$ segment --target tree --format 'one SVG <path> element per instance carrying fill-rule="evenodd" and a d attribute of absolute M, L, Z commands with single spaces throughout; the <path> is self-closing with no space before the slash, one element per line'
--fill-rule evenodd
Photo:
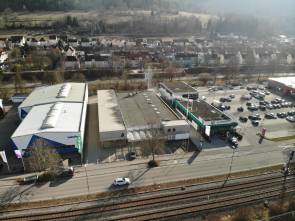
<path fill-rule="evenodd" d="M 50 175 L 54 177 L 58 172 L 60 169 L 62 165 L 62 161 L 60 156 L 56 151 L 56 149 L 52 147 L 46 142 L 38 138 L 30 148 L 29 151 L 29 157 L 24 159 L 26 159 L 27 166 L 26 164 L 26 169 L 31 172 L 38 172 L 47 171 Z"/>
<path fill-rule="evenodd" d="M 145 134 L 147 135 L 145 140 L 142 142 L 141 151 L 143 156 L 148 156 L 152 155 L 152 160 L 148 162 L 151 167 L 158 166 L 158 164 L 155 160 L 155 156 L 156 154 L 161 152 L 161 151 L 164 147 L 165 143 L 165 139 L 161 130 L 155 126 L 148 126 L 148 129 L 147 129 Z"/>

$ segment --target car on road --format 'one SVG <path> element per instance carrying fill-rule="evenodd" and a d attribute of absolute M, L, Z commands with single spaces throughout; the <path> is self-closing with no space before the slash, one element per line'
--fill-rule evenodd
<path fill-rule="evenodd" d="M 120 176 L 120 178 L 116 178 L 113 183 L 114 186 L 120 186 L 129 185 L 131 183 L 129 178 L 125 177 L 121 178 Z"/>
<path fill-rule="evenodd" d="M 287 116 L 286 119 L 287 120 L 290 122 L 294 123 L 295 121 L 295 117 L 293 116 Z"/>
<path fill-rule="evenodd" d="M 259 125 L 259 121 L 254 120 L 250 122 L 252 123 L 252 125 L 256 127 L 257 126 Z"/>
<path fill-rule="evenodd" d="M 246 123 L 248 120 L 248 118 L 243 116 L 240 116 L 239 119 L 240 121 Z"/>
<path fill-rule="evenodd" d="M 266 113 L 265 116 L 266 119 L 277 119 L 277 118 L 274 113 Z"/>
<path fill-rule="evenodd" d="M 277 113 L 277 117 L 280 118 L 286 118 L 287 116 L 287 114 L 283 112 L 279 113 Z"/>
<path fill-rule="evenodd" d="M 244 111 L 244 108 L 240 106 L 240 107 L 237 108 L 237 111 L 242 112 Z"/>

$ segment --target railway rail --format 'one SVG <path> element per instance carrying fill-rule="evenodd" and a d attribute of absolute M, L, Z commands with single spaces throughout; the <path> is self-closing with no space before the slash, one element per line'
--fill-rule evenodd
<path fill-rule="evenodd" d="M 81 217 L 96 216 L 100 219 L 105 220 L 146 220 L 165 219 L 171 217 L 181 216 L 187 214 L 205 212 L 214 209 L 223 208 L 261 200 L 268 198 L 276 197 L 283 193 L 288 193 L 295 192 L 294 184 L 295 180 L 294 176 L 285 177 L 281 175 L 260 178 L 228 184 L 224 186 L 220 185 L 212 187 L 194 190 L 188 190 L 146 197 L 140 199 L 128 200 L 128 199 L 123 202 L 106 203 L 101 205 L 96 205 L 83 208 L 73 208 L 68 210 L 52 212 L 48 212 L 32 213 L 24 215 L 7 215 L 0 217 L 2 221 L 15 220 L 69 220 Z"/>

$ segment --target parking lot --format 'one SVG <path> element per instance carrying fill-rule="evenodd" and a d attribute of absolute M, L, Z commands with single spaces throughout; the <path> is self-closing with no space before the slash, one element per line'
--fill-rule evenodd
<path fill-rule="evenodd" d="M 295 123 L 291 122 L 293 120 L 291 116 L 287 121 L 288 113 L 292 116 L 291 112 L 295 110 L 292 98 L 283 97 L 268 90 L 269 94 L 265 95 L 265 99 L 258 99 L 252 96 L 250 100 L 241 99 L 242 96 L 250 94 L 250 90 L 247 90 L 247 86 L 242 87 L 239 86 L 229 89 L 213 91 L 201 91 L 199 96 L 206 100 L 209 103 L 219 103 L 215 101 L 220 101 L 220 99 L 233 97 L 230 102 L 221 102 L 225 106 L 230 106 L 230 109 L 224 111 L 239 123 L 238 131 L 243 134 L 247 141 L 244 141 L 245 145 L 253 143 L 253 140 L 257 141 L 258 137 L 255 135 L 259 132 L 261 132 L 262 128 L 266 128 L 266 136 L 273 137 L 281 137 L 289 135 L 294 134 L 295 130 Z M 280 101 L 275 103 L 281 104 L 288 102 L 288 107 L 280 107 L 281 105 L 277 105 L 277 108 L 275 108 L 273 103 L 275 99 L 284 99 L 285 101 Z M 271 114 L 272 112 L 274 117 L 270 117 L 271 115 L 265 118 L 265 114 Z M 261 105 L 261 101 L 266 101 L 265 105 Z M 257 121 L 258 125 L 254 125 L 252 121 Z M 244 117 L 246 122 L 244 122 L 239 118 Z M 282 113 L 281 117 L 276 114 Z M 250 105 L 255 108 L 248 108 Z M 237 110 L 242 107 L 243 110 Z M 252 116 L 253 120 L 248 118 Z M 259 89 L 256 91 L 264 91 Z M 272 104 L 268 106 L 266 103 Z"/>

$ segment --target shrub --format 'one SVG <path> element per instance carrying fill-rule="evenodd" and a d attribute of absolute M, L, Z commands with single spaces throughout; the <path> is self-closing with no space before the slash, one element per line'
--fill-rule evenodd
<path fill-rule="evenodd" d="M 253 218 L 254 214 L 252 209 L 250 208 L 240 208 L 236 210 L 235 214 L 232 219 L 232 221 L 251 221 Z"/>
<path fill-rule="evenodd" d="M 150 160 L 148 163 L 149 168 L 158 167 L 159 166 L 159 162 L 155 160 Z"/>
<path fill-rule="evenodd" d="M 271 204 L 269 207 L 269 216 L 274 216 L 284 213 L 285 211 L 283 207 L 280 203 L 273 203 L 275 204 Z"/>

